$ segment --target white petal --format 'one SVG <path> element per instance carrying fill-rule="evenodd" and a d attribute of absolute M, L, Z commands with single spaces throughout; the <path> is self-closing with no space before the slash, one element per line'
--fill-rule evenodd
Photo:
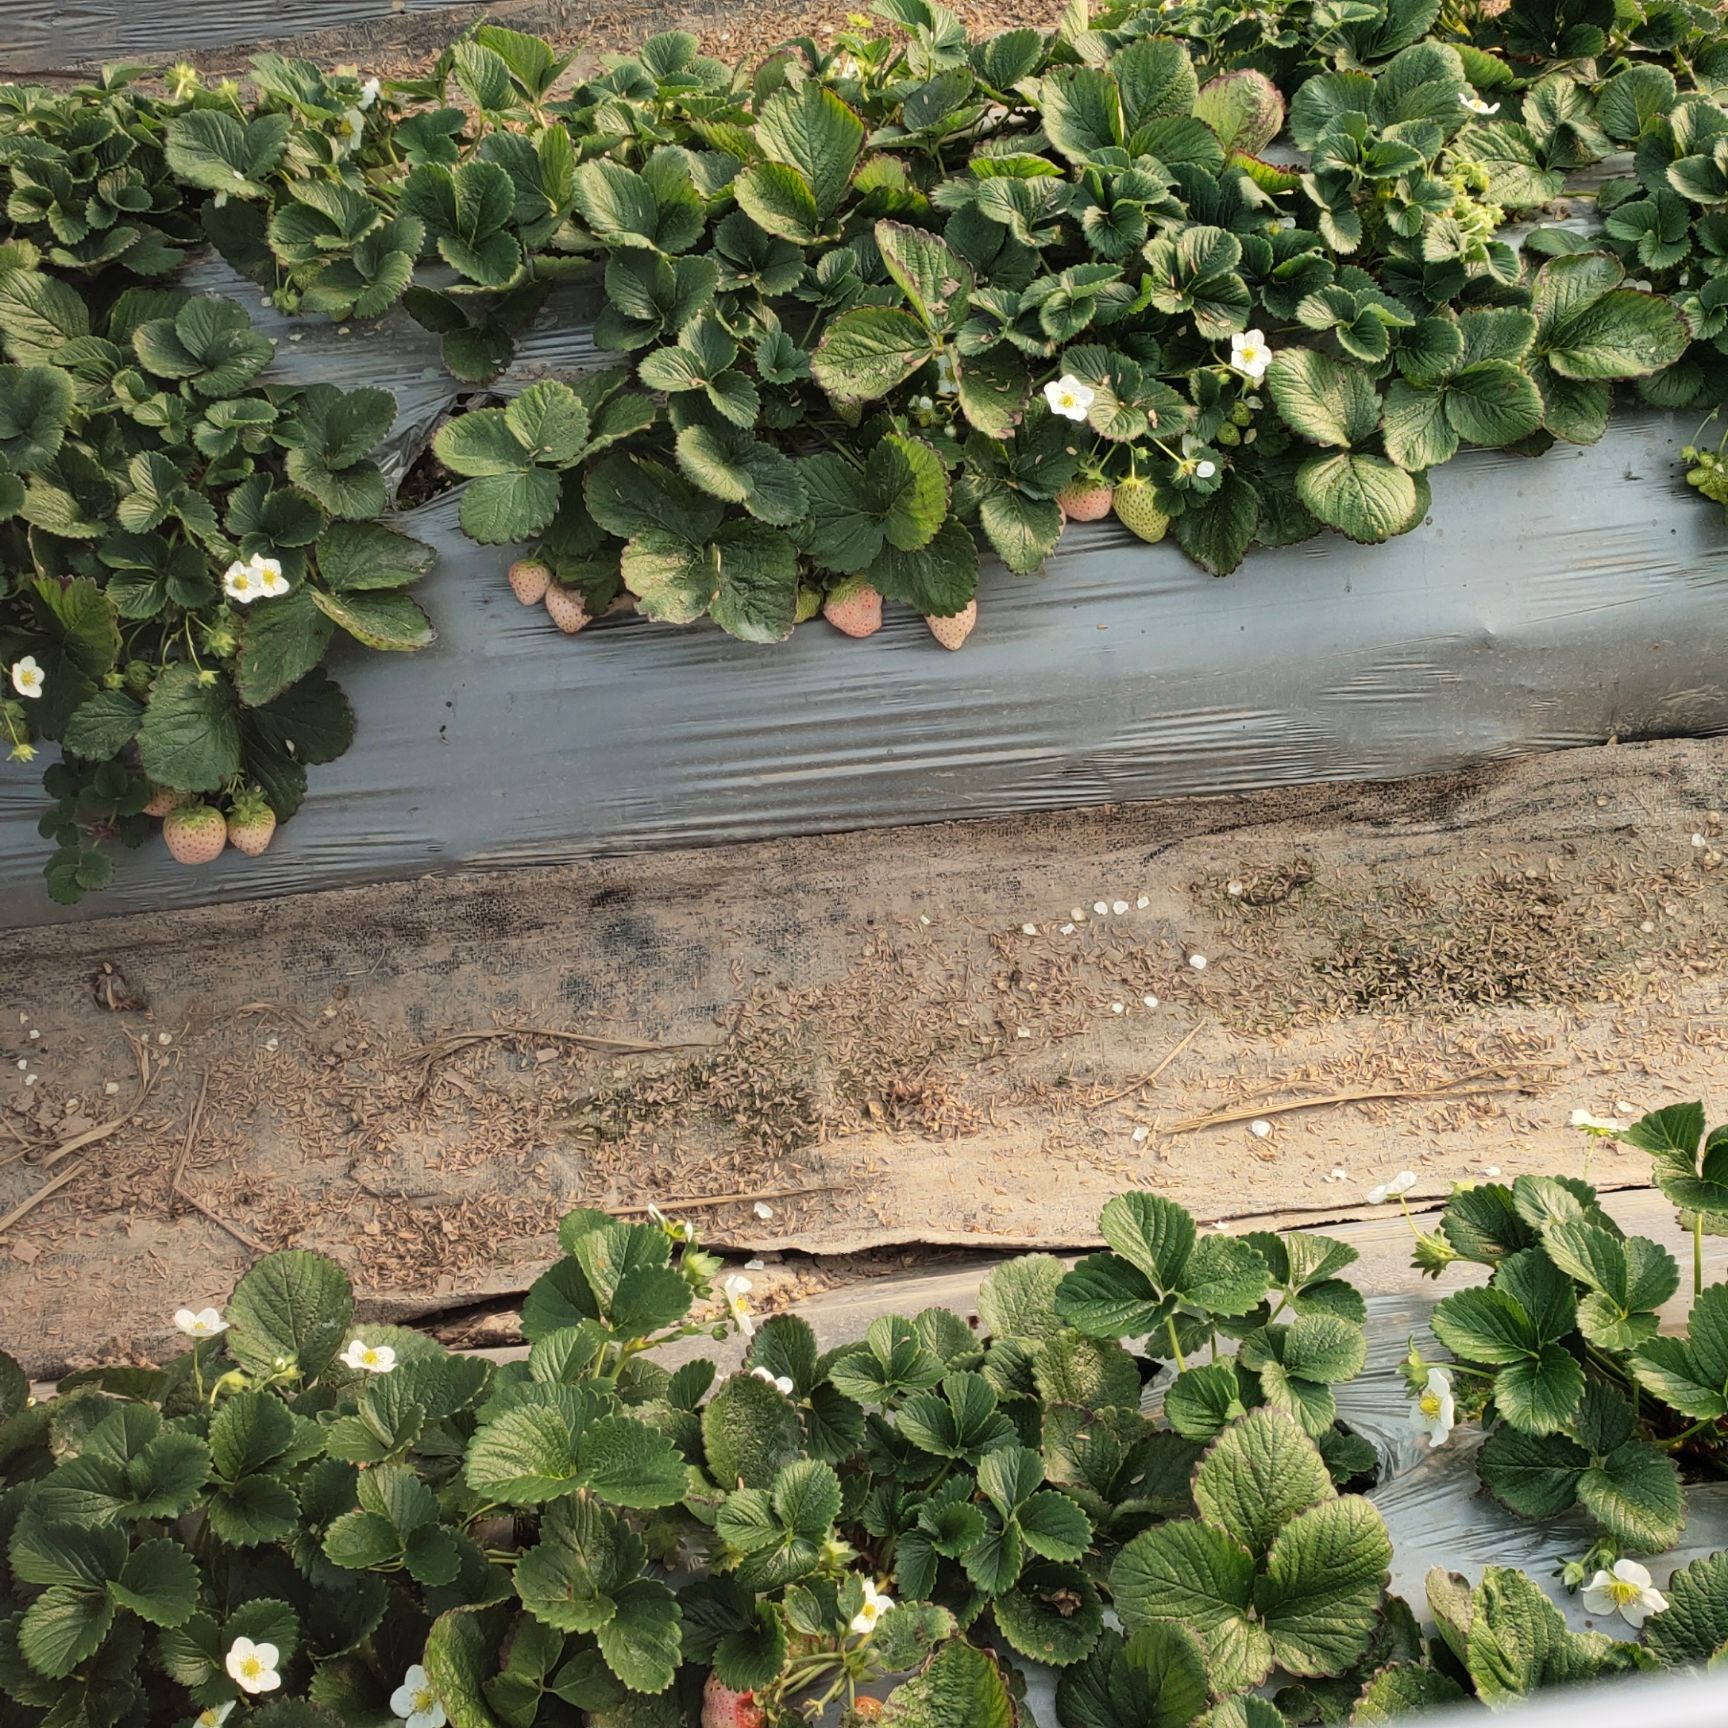
<path fill-rule="evenodd" d="M 1652 1582 L 1651 1574 L 1644 1566 L 1634 1560 L 1624 1559 L 1617 1560 L 1612 1569 L 1614 1577 L 1623 1582 L 1634 1584 L 1641 1589 L 1648 1589 Z"/>

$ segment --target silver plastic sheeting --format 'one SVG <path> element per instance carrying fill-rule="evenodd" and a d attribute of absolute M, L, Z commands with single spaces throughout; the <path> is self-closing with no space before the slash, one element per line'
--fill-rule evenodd
<path fill-rule="evenodd" d="M 182 55 L 268 39 L 285 52 L 293 52 L 292 37 L 315 31 L 363 25 L 409 12 L 449 10 L 459 5 L 476 14 L 483 9 L 469 0 L 220 0 L 76 0 L 55 7 L 38 0 L 0 0 L 0 78 L 60 73 L 101 62 L 136 61 L 163 62 Z"/>
<path fill-rule="evenodd" d="M 457 530 L 454 492 L 403 514 L 400 526 L 437 547 L 440 563 L 417 591 L 440 632 L 433 648 L 413 656 L 334 651 L 332 667 L 357 709 L 358 740 L 342 761 L 312 771 L 309 800 L 263 858 L 183 870 L 157 845 L 119 855 L 116 884 L 68 912 L 42 890 L 38 770 L 0 763 L 0 928 L 357 884 L 447 869 L 558 863 L 600 854 L 1335 781 L 1373 781 L 1453 771 L 1544 748 L 1728 730 L 1728 536 L 1722 513 L 1685 488 L 1676 458 L 1695 421 L 1624 405 L 1601 444 L 1531 459 L 1474 451 L 1435 471 L 1427 524 L 1387 546 L 1357 547 L 1330 533 L 1285 551 L 1255 550 L 1231 578 L 1211 580 L 1171 546 L 1145 547 L 1113 521 L 1071 527 L 1041 578 L 985 569 L 977 631 L 952 655 L 904 608 L 866 643 L 813 623 L 779 646 L 741 645 L 708 625 L 682 629 L 619 615 L 568 639 L 513 600 L 501 574 L 509 554 L 472 545 Z M 466 388 L 441 370 L 434 340 L 400 314 L 351 329 L 279 318 L 220 264 L 191 271 L 190 285 L 238 296 L 279 345 L 274 376 L 388 386 L 400 413 L 384 466 L 397 481 Z M 496 391 L 597 362 L 589 328 L 567 298 L 546 309 Z"/>

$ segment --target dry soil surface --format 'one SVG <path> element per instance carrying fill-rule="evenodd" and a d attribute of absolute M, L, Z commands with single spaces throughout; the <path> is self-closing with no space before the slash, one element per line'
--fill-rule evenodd
<path fill-rule="evenodd" d="M 1157 1188 L 1212 1222 L 1361 1215 L 1367 1187 L 1409 1167 L 1421 1198 L 1486 1170 L 1580 1170 L 1592 1144 L 1565 1125 L 1574 1107 L 1604 1115 L 1727 1092 L 1728 869 L 1718 868 L 1728 740 L 1607 747 L 1520 761 L 1469 779 L 1299 791 L 634 857 L 553 870 L 459 877 L 36 931 L 9 938 L 0 1001 L 0 1340 L 38 1369 L 159 1348 L 172 1309 L 221 1297 L 258 1250 L 293 1244 L 325 1250 L 350 1268 L 366 1314 L 396 1318 L 509 1300 L 551 1257 L 555 1219 L 576 1204 L 689 1211 L 710 1235 L 802 1288 L 897 1269 L 912 1244 L 964 1250 L 1092 1243 L 1101 1201 L 1125 1186 Z M 1644 1181 L 1643 1159 L 1598 1148 L 1593 1175 L 1614 1186 Z M 472 1334 L 507 1339 L 508 1313 Z"/>

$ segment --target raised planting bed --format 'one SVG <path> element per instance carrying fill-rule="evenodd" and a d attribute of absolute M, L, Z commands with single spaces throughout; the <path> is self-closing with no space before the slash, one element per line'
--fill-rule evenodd
<path fill-rule="evenodd" d="M 12 1490 L 2 1690 L 28 1709 L 102 1701 L 98 1715 L 156 1725 L 244 1701 L 284 1728 L 382 1728 L 417 1709 L 463 1728 L 716 1728 L 843 1724 L 1264 1728 L 1516 1703 L 1555 1686 L 1706 1666 L 1728 1642 L 1722 1282 L 1723 1172 L 1700 1105 L 1680 1105 L 1633 1122 L 1585 1125 L 1648 1155 L 1663 1200 L 1653 1207 L 1567 1177 L 1460 1185 L 1437 1223 L 1412 1221 L 1415 1262 L 1439 1290 L 1364 1300 L 1356 1249 L 1340 1235 L 1211 1231 L 1158 1195 L 1129 1192 L 1104 1207 L 1102 1254 L 1011 1259 L 912 1314 L 881 1298 L 818 1332 L 800 1315 L 753 1313 L 750 1282 L 704 1251 L 684 1221 L 572 1213 L 560 1230 L 565 1254 L 532 1288 L 521 1313 L 529 1348 L 506 1360 L 449 1353 L 417 1331 L 357 1323 L 347 1277 L 314 1253 L 266 1256 L 223 1303 L 174 1316 L 192 1347 L 164 1365 L 88 1369 L 36 1404 L 12 1359 L 0 1357 L 0 1441 Z M 1698 1220 L 1677 1236 L 1665 1208 Z"/>
<path fill-rule="evenodd" d="M 1430 772 L 1541 744 L 1721 725 L 1703 598 L 1719 577 L 1728 471 L 1701 425 L 1723 397 L 1728 46 L 1712 13 L 1560 24 L 1535 0 L 1465 21 L 1391 5 L 1358 16 L 1109 9 L 974 40 L 925 0 L 882 0 L 880 19 L 733 69 L 674 31 L 592 68 L 561 45 L 482 25 L 416 78 L 391 80 L 263 54 L 240 95 L 180 66 L 163 81 L 13 95 L 0 136 L 7 190 L 0 287 L 7 437 L 0 497 L 0 728 L 18 761 L 51 743 L 48 892 L 61 905 L 108 884 L 124 845 L 163 836 L 183 864 L 267 847 L 355 736 L 349 703 L 321 663 L 426 648 L 434 629 L 409 590 L 437 554 L 445 662 L 422 662 L 410 696 L 368 662 L 354 673 L 374 745 L 300 844 L 238 892 L 353 881 L 449 862 L 491 863 L 1083 801 Z M 277 311 L 334 329 L 284 363 L 253 315 L 251 289 L 179 272 L 208 244 Z M 542 643 L 497 624 L 504 563 L 516 596 L 545 611 Z M 902 609 L 888 640 L 843 658 L 828 629 L 872 635 Z M 689 636 L 597 622 L 621 604 Z M 551 624 L 585 641 L 553 671 Z M 5 916 L 39 919 L 47 903 L 16 891 Z M 146 872 L 132 904 L 169 899 Z M 112 179 L 81 144 L 109 140 Z M 942 652 L 980 637 L 959 674 Z M 595 316 L 572 328 L 572 286 Z"/>
<path fill-rule="evenodd" d="M 439 628 L 423 653 L 335 660 L 363 743 L 317 773 L 314 795 L 259 860 L 231 853 L 204 871 L 183 871 L 157 842 L 118 857 L 114 886 L 68 909 L 41 886 L 40 786 L 17 768 L 0 779 L 0 925 L 346 886 L 440 869 L 557 862 L 604 853 L 1343 780 L 1383 780 L 1456 770 L 1539 749 L 1728 729 L 1728 693 L 1717 629 L 1728 559 L 1721 522 L 1670 478 L 1681 418 L 1650 413 L 1616 421 L 1601 444 L 1530 461 L 1484 453 L 1463 457 L 1439 475 L 1429 523 L 1387 549 L 1330 538 L 1257 556 L 1225 582 L 1211 580 L 1169 547 L 1144 547 L 1112 521 L 1070 527 L 1041 578 L 987 573 L 979 624 L 963 654 L 943 654 L 915 612 L 899 612 L 866 644 L 814 627 L 774 652 L 625 615 L 602 621 L 571 641 L 515 604 L 491 554 L 461 537 L 451 496 L 403 514 L 398 525 L 439 554 L 417 593 Z M 560 348 L 531 347 L 532 364 L 557 363 L 581 344 L 576 333 Z"/>

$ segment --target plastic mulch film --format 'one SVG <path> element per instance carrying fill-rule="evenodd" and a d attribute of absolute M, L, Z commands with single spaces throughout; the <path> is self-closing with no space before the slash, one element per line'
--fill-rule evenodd
<path fill-rule="evenodd" d="M 738 643 L 707 624 L 684 629 L 617 615 L 569 639 L 513 600 L 501 574 L 509 552 L 474 546 L 457 530 L 455 492 L 403 513 L 401 526 L 435 546 L 440 563 L 418 590 L 440 636 L 422 655 L 333 653 L 332 668 L 356 707 L 359 735 L 347 757 L 313 772 L 307 803 L 263 858 L 182 870 L 158 843 L 118 855 L 115 885 L 68 912 L 42 890 L 39 770 L 0 764 L 0 928 L 358 884 L 462 867 L 560 863 L 601 854 L 1141 800 L 1442 773 L 1561 745 L 1728 730 L 1728 538 L 1721 515 L 1685 488 L 1676 456 L 1696 421 L 1625 405 L 1595 447 L 1559 446 L 1538 460 L 1474 451 L 1437 470 L 1427 524 L 1390 545 L 1359 547 L 1328 533 L 1288 550 L 1254 550 L 1236 575 L 1214 581 L 1169 546 L 1145 547 L 1113 521 L 1071 527 L 1040 578 L 985 568 L 978 628 L 961 653 L 942 651 L 917 615 L 896 607 L 881 633 L 860 644 L 816 622 L 773 648 Z M 385 467 L 397 481 L 466 388 L 442 371 L 433 340 L 400 313 L 350 330 L 276 316 L 219 264 L 193 270 L 192 285 L 237 295 L 278 345 L 275 376 L 386 385 L 400 410 Z M 497 390 L 596 362 L 589 328 L 564 300 L 546 308 Z"/>
<path fill-rule="evenodd" d="M 42 0 L 0 0 L 0 78 L 62 73 L 102 62 L 146 60 L 154 63 L 186 54 L 268 39 L 292 52 L 292 37 L 315 31 L 359 26 L 413 12 L 440 12 L 460 6 L 478 12 L 470 0 L 221 0 L 72 0 L 62 5 L 48 5 Z"/>

